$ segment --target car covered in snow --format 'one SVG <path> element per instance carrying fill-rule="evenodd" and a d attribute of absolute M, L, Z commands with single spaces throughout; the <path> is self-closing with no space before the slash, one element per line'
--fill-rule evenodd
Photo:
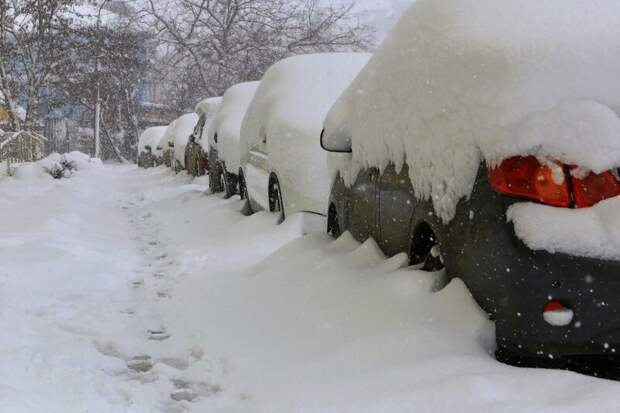
<path fill-rule="evenodd" d="M 161 138 L 165 132 L 166 128 L 165 126 L 157 126 L 148 128 L 140 135 L 138 145 L 138 166 L 145 168 L 153 167 L 157 165 L 157 155 L 156 148 Z"/>
<path fill-rule="evenodd" d="M 247 197 L 253 210 L 264 209 L 281 214 L 281 218 L 300 211 L 327 215 L 330 179 L 327 169 L 327 153 L 320 148 L 319 136 L 326 113 L 341 93 L 351 82 L 367 62 L 371 55 L 360 53 L 327 53 L 294 56 L 274 64 L 265 74 L 244 118 L 241 131 L 242 152 L 240 187 Z"/>
<path fill-rule="evenodd" d="M 210 187 L 212 192 L 225 192 L 226 198 L 239 193 L 238 186 L 238 175 L 240 168 L 241 157 L 240 138 L 240 131 L 243 118 L 260 82 L 245 82 L 229 87 L 223 96 L 219 109 L 207 127 L 209 150 L 209 165 Z"/>
<path fill-rule="evenodd" d="M 501 360 L 538 366 L 550 360 L 563 366 L 585 357 L 614 355 L 620 347 L 620 187 L 618 171 L 620 164 L 620 82 L 616 79 L 620 69 L 620 2 L 613 1 L 549 0 L 536 2 L 483 0 L 418 0 L 410 7 L 362 71 L 329 111 L 320 143 L 330 153 L 329 162 L 332 181 L 327 230 L 336 236 L 348 230 L 358 241 L 373 237 L 386 254 L 409 253 L 411 262 L 431 271 L 445 268 L 448 277 L 461 277 L 481 307 L 496 321 L 497 356 Z"/>
<path fill-rule="evenodd" d="M 185 150 L 186 168 L 189 174 L 195 176 L 204 176 L 208 169 L 208 144 L 203 147 L 202 142 L 203 133 L 205 136 L 206 126 L 217 111 L 221 102 L 221 97 L 209 98 L 203 100 L 197 104 L 195 111 L 199 118 L 190 137 Z"/>
<path fill-rule="evenodd" d="M 199 119 L 197 113 L 189 113 L 181 116 L 173 122 L 173 143 L 174 155 L 172 168 L 177 172 L 179 172 L 186 169 L 186 147 L 194 131 L 194 129 Z"/>

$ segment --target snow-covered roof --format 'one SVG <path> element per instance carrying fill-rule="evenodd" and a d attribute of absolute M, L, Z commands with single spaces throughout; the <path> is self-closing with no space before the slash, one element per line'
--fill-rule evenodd
<path fill-rule="evenodd" d="M 245 82 L 230 87 L 224 94 L 221 105 L 217 113 L 209 124 L 207 131 L 209 144 L 215 147 L 214 136 L 217 132 L 218 138 L 217 148 L 219 158 L 224 160 L 226 167 L 230 172 L 237 173 L 240 165 L 240 133 L 242 120 L 260 82 Z"/>
<path fill-rule="evenodd" d="M 319 139 L 325 115 L 341 93 L 351 82 L 370 58 L 370 54 L 354 53 L 331 53 L 327 54 L 300 55 L 285 59 L 273 65 L 265 74 L 244 118 L 241 131 L 241 154 L 257 145 L 269 154 L 270 165 L 278 174 L 278 178 L 297 188 L 303 188 L 305 194 L 315 200 L 326 199 L 330 186 L 325 153 L 321 148 Z"/>
<path fill-rule="evenodd" d="M 527 153 L 577 164 L 598 172 L 620 165 L 620 84 L 617 80 L 620 63 L 620 2 L 613 0 L 585 1 L 581 0 L 418 0 L 403 16 L 358 77 L 333 107 L 326 120 L 326 142 L 352 140 L 353 154 L 344 163 L 341 156 L 331 156 L 333 170 L 340 169 L 349 184 L 361 167 L 374 166 L 383 168 L 392 160 L 398 167 L 406 160 L 418 196 L 432 199 L 436 212 L 446 221 L 453 217 L 458 200 L 469 195 L 482 157 L 493 163 L 510 156 Z"/>
<path fill-rule="evenodd" d="M 166 126 L 157 126 L 148 128 L 140 135 L 138 145 L 138 155 L 145 151 L 145 148 L 147 145 L 151 147 L 152 153 L 156 153 L 156 148 L 158 144 L 165 132 L 167 128 Z"/>

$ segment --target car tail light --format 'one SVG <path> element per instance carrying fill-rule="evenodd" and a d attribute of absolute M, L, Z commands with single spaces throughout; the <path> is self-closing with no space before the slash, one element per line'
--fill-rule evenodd
<path fill-rule="evenodd" d="M 575 203 L 576 207 L 580 208 L 589 207 L 596 204 L 601 201 L 610 198 L 620 195 L 620 183 L 614 174 L 610 172 L 606 172 L 601 174 L 596 174 L 592 173 L 582 179 L 573 177 L 573 187 Z"/>
<path fill-rule="evenodd" d="M 569 172 L 578 167 L 564 165 L 558 162 L 554 163 L 541 163 L 533 156 L 527 157 L 515 157 L 504 160 L 498 167 L 489 168 L 488 172 L 489 182 L 493 190 L 502 194 L 529 199 L 545 204 L 558 207 L 570 207 L 583 208 L 592 206 L 603 200 L 620 195 L 620 181 L 617 174 L 613 172 L 606 172 L 599 174 L 592 173 L 582 178 L 573 175 Z"/>
<path fill-rule="evenodd" d="M 488 173 L 490 185 L 495 191 L 507 195 L 526 198 L 550 205 L 561 207 L 570 207 L 571 199 L 568 183 L 560 165 L 555 165 L 561 172 L 554 171 L 550 165 L 540 163 L 533 155 L 528 157 L 514 157 L 503 161 L 499 166 L 489 169 Z"/>
<path fill-rule="evenodd" d="M 560 327 L 564 327 L 570 325 L 573 320 L 574 316 L 574 312 L 570 309 L 566 307 L 558 301 L 553 300 L 546 303 L 543 310 L 543 317 L 545 321 L 549 324 L 553 326 Z"/>

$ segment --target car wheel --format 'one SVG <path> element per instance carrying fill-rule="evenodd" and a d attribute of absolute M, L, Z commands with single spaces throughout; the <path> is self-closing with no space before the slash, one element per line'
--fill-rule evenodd
<path fill-rule="evenodd" d="M 284 209 L 282 198 L 282 194 L 278 179 L 274 176 L 270 181 L 269 188 L 269 203 L 270 211 L 279 213 L 280 216 L 278 222 L 282 222 L 285 218 Z"/>
<path fill-rule="evenodd" d="M 339 238 L 341 234 L 341 230 L 339 218 L 335 205 L 331 204 L 329 208 L 328 214 L 327 233 L 331 235 L 335 239 Z"/>
<path fill-rule="evenodd" d="M 246 183 L 242 170 L 240 170 L 239 173 L 238 183 L 239 189 L 239 194 L 241 199 L 244 200 L 249 200 L 249 196 Z"/>
<path fill-rule="evenodd" d="M 434 272 L 443 270 L 445 267 L 441 251 L 440 244 L 435 232 L 428 223 L 422 222 L 416 226 L 411 242 L 410 261 L 412 265 L 422 265 L 421 269 L 425 271 Z"/>
<path fill-rule="evenodd" d="M 239 193 L 242 200 L 245 200 L 244 205 L 242 209 L 242 213 L 247 216 L 252 215 L 253 212 L 249 197 L 249 192 L 248 194 L 247 186 L 244 175 L 242 169 L 239 170 L 238 181 Z"/>

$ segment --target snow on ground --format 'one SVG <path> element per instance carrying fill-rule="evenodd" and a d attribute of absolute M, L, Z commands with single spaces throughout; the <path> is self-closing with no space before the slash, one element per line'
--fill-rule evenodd
<path fill-rule="evenodd" d="M 438 292 L 443 277 L 406 268 L 404 255 L 385 260 L 372 241 L 361 245 L 345 235 L 335 242 L 321 233 L 324 223 L 311 216 L 295 215 L 276 226 L 277 216 L 264 212 L 247 217 L 239 212 L 242 205 L 236 196 L 228 200 L 205 194 L 207 178 L 192 180 L 184 173 L 176 175 L 162 167 L 143 170 L 130 166 L 108 166 L 77 171 L 70 179 L 20 180 L 6 177 L 0 181 L 0 372 L 0 411 L 15 412 L 361 412 L 445 412 L 560 412 L 613 411 L 620 402 L 620 384 L 561 371 L 516 369 L 496 362 L 492 357 L 493 327 L 476 306 L 463 284 L 457 279 Z"/>

